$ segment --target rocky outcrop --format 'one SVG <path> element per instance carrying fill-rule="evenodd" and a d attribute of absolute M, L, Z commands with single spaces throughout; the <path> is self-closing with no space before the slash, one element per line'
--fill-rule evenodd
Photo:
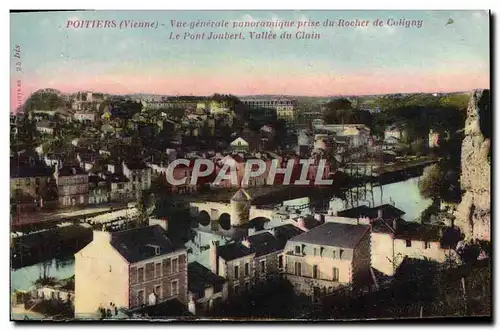
<path fill-rule="evenodd" d="M 490 149 L 492 120 L 489 90 L 477 90 L 472 93 L 468 106 L 464 132 L 465 137 L 462 143 L 461 160 L 461 186 L 464 194 L 455 214 L 456 218 L 455 223 L 466 236 L 466 240 L 477 239 L 490 241 L 491 220 L 491 178 Z"/>

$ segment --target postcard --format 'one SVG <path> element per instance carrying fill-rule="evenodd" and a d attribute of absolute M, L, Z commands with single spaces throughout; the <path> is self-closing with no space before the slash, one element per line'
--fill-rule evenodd
<path fill-rule="evenodd" d="M 10 292 L 12 321 L 156 321 L 160 322 L 241 321 L 278 321 L 449 320 L 465 317 L 492 321 L 491 244 L 491 188 L 490 11 L 338 11 L 328 10 L 112 11 L 84 10 L 10 12 Z"/>

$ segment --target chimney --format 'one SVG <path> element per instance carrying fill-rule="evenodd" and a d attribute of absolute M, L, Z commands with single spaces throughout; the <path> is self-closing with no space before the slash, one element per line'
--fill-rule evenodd
<path fill-rule="evenodd" d="M 193 295 L 189 295 L 189 299 L 188 308 L 189 312 L 190 312 L 194 315 L 196 315 L 196 306 L 195 301 Z"/>
<path fill-rule="evenodd" d="M 300 217 L 297 219 L 297 223 L 296 226 L 305 232 L 308 232 L 309 230 L 306 226 L 304 217 Z"/>
<path fill-rule="evenodd" d="M 219 246 L 219 241 L 215 240 L 217 241 L 211 241 L 210 246 L 210 269 L 214 274 L 219 275 L 218 270 L 218 260 L 217 249 Z"/>
<path fill-rule="evenodd" d="M 94 230 L 93 233 L 93 240 L 94 242 L 103 243 L 107 242 L 107 243 L 111 242 L 111 233 L 103 230 Z"/>
<path fill-rule="evenodd" d="M 377 210 L 378 214 L 378 218 L 381 219 L 383 218 L 383 212 L 382 208 L 380 208 Z"/>
<path fill-rule="evenodd" d="M 251 244 L 248 239 L 249 238 L 246 238 L 241 241 L 242 245 L 248 248 L 250 248 Z"/>

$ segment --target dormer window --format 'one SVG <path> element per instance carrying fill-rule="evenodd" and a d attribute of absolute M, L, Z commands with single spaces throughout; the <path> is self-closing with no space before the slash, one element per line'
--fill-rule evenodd
<path fill-rule="evenodd" d="M 296 245 L 295 248 L 295 254 L 301 254 L 301 247 L 300 245 Z"/>
<path fill-rule="evenodd" d="M 156 245 L 151 245 L 152 244 L 148 245 L 148 246 L 153 248 L 156 256 L 160 255 L 160 246 Z"/>

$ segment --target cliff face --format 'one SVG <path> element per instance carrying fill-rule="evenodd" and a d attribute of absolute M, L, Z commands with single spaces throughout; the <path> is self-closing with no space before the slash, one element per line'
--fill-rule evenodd
<path fill-rule="evenodd" d="M 455 223 L 465 235 L 467 240 L 476 239 L 490 241 L 491 195 L 491 178 L 490 149 L 492 121 L 489 90 L 479 90 L 472 92 L 468 107 L 464 133 L 465 137 L 462 143 L 461 160 L 461 187 L 465 192 L 461 202 L 456 211 L 456 219 Z"/>

